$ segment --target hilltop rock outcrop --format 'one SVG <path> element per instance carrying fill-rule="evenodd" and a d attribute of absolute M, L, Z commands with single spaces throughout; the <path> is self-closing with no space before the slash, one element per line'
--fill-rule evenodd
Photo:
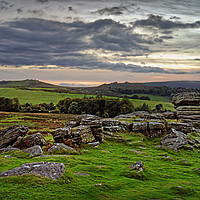
<path fill-rule="evenodd" d="M 200 121 L 200 93 L 196 93 L 192 92 L 194 93 L 184 93 L 178 94 L 173 97 L 172 102 L 174 105 L 177 111 L 177 115 L 178 119 L 182 120 L 184 122 L 195 122 Z"/>
<path fill-rule="evenodd" d="M 102 141 L 104 136 L 102 128 L 102 123 L 99 117 L 94 115 L 90 115 L 84 114 L 85 115 L 80 115 L 76 117 L 76 121 L 72 121 L 68 122 L 67 123 L 64 128 L 60 128 L 53 131 L 52 130 L 52 134 L 56 143 L 65 143 L 70 140 L 75 147 L 76 145 L 85 144 L 97 141 L 101 142 Z"/>

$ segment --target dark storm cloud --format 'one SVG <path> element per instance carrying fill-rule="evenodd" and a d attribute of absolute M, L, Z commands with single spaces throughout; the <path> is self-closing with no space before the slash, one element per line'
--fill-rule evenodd
<path fill-rule="evenodd" d="M 182 18 L 175 16 L 170 17 L 171 20 L 174 20 L 172 19 L 177 20 Z"/>
<path fill-rule="evenodd" d="M 105 15 L 103 14 L 110 15 L 120 15 L 124 14 L 124 11 L 128 11 L 127 7 L 123 6 L 115 6 L 117 7 L 105 8 L 101 9 L 94 12 L 93 13 L 93 14 L 97 14 L 97 13 L 101 15 Z"/>
<path fill-rule="evenodd" d="M 36 9 L 34 10 L 28 10 L 28 13 L 30 13 L 42 16 L 44 13 L 45 12 L 41 9 L 37 10 Z"/>
<path fill-rule="evenodd" d="M 124 11 L 128 11 L 127 7 L 123 6 L 115 6 L 117 7 L 113 7 L 105 8 L 101 9 L 94 12 L 93 13 L 95 14 L 97 13 L 101 15 L 107 14 L 105 15 L 120 15 L 124 14 Z"/>
<path fill-rule="evenodd" d="M 13 7 L 14 5 L 15 4 L 10 4 L 10 3 L 4 0 L 0 0 L 0 10 L 7 10 Z"/>
<path fill-rule="evenodd" d="M 22 8 L 18 8 L 17 11 L 19 14 L 23 12 L 23 9 Z"/>
<path fill-rule="evenodd" d="M 36 0 L 36 2 L 45 3 L 49 1 L 50 0 Z"/>
<path fill-rule="evenodd" d="M 66 23 L 36 19 L 26 19 L 7 23 L 0 26 L 0 65 L 12 65 L 18 67 L 22 65 L 42 65 L 41 69 L 47 69 L 46 65 L 56 65 L 62 68 L 69 67 L 67 68 L 86 69 L 104 69 L 116 71 L 124 71 L 140 73 L 147 73 L 151 72 L 164 73 L 176 73 L 174 74 L 185 73 L 177 70 L 166 70 L 156 67 L 143 67 L 136 65 L 128 65 L 121 63 L 116 64 L 104 62 L 99 60 L 95 56 L 85 53 L 84 50 L 97 49 L 95 50 L 101 49 L 102 51 L 109 50 L 113 52 L 117 52 L 119 51 L 125 54 L 130 53 L 137 55 L 145 55 L 149 53 L 148 44 L 155 43 L 155 39 L 152 40 L 148 39 L 143 39 L 139 34 L 134 34 L 132 30 L 121 24 L 112 20 L 99 20 L 89 23 L 78 22 Z"/>
<path fill-rule="evenodd" d="M 196 28 L 200 28 L 200 21 L 197 21 L 193 23 L 184 23 L 173 21 L 163 19 L 163 17 L 156 15 L 150 14 L 148 18 L 149 19 L 139 20 L 138 20 L 132 24 L 136 27 L 154 27 L 160 29 L 179 29 Z"/>
<path fill-rule="evenodd" d="M 76 53 L 79 51 L 90 49 L 99 49 L 117 51 L 140 51 L 145 52 L 149 50 L 145 45 L 151 42 L 148 40 L 142 39 L 139 35 L 135 34 L 125 26 L 112 20 L 100 20 L 90 23 L 77 22 L 69 23 L 65 23 L 36 19 L 25 19 L 23 20 L 17 21 L 5 24 L 0 27 L 0 49 L 1 47 L 0 60 L 1 64 L 6 64 L 1 62 L 5 59 L 5 55 L 10 56 L 12 52 L 13 59 L 6 60 L 7 64 L 14 64 L 15 60 L 15 56 L 17 61 L 23 54 L 24 56 L 23 60 L 30 60 L 29 64 L 40 63 L 40 56 L 46 62 L 50 60 L 59 60 L 63 57 L 68 55 L 68 53 Z M 18 64 L 26 64 L 23 62 Z"/>

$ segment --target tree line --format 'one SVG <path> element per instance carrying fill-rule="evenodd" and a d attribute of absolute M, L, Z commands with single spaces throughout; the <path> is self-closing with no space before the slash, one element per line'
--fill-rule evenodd
<path fill-rule="evenodd" d="M 134 111 L 147 111 L 151 112 L 152 111 L 150 107 L 146 104 L 145 103 L 142 105 L 134 108 L 134 106 L 131 101 L 127 98 L 120 99 L 118 98 L 107 98 L 100 96 L 95 96 L 97 97 L 92 97 L 86 98 L 88 97 L 80 98 L 67 98 L 59 101 L 57 105 L 54 105 L 52 102 L 48 104 L 49 103 L 44 103 L 33 105 L 29 103 L 21 104 L 20 104 L 18 99 L 17 98 L 9 99 L 11 98 L 0 97 L 0 111 L 32 113 L 55 113 L 76 114 L 90 114 L 97 115 L 101 117 L 114 117 L 121 114 L 125 114 L 130 113 Z M 162 105 L 157 106 L 157 111 L 161 111 Z"/>

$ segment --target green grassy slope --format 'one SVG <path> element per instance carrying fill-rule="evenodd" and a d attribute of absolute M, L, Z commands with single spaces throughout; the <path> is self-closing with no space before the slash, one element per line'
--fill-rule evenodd
<path fill-rule="evenodd" d="M 148 94 L 133 94 L 131 95 L 127 95 L 130 96 L 130 97 L 134 95 L 138 95 L 139 97 L 143 96 L 147 96 L 153 101 L 158 101 L 167 102 L 171 102 L 170 98 L 165 96 L 160 96 Z"/>
<path fill-rule="evenodd" d="M 15 81 L 0 81 L 0 87 L 30 87 L 34 88 L 32 87 L 41 88 L 60 88 L 58 87 L 62 88 L 63 87 L 51 84 L 36 80 L 30 79 L 25 79 L 27 80 Z"/>
<path fill-rule="evenodd" d="M 200 173 L 198 172 L 200 155 L 196 150 L 182 150 L 179 152 L 174 152 L 170 150 L 155 148 L 159 143 L 160 138 L 154 139 L 148 139 L 139 133 L 131 133 L 125 132 L 119 134 L 123 137 L 123 141 L 107 139 L 97 148 L 93 148 L 86 145 L 81 148 L 82 155 L 67 155 L 36 158 L 29 158 L 25 155 L 18 152 L 0 154 L 0 172 L 17 167 L 24 163 L 28 163 L 44 161 L 64 163 L 66 167 L 65 174 L 59 180 L 55 181 L 37 176 L 31 175 L 27 175 L 16 177 L 12 177 L 0 178 L 0 199 L 8 200 L 9 199 L 40 199 L 95 200 L 144 200 L 151 199 L 174 200 L 200 200 L 200 194 L 199 179 Z M 134 169 L 128 167 L 138 161 L 143 161 L 145 166 L 144 172 L 140 173 L 136 173 Z M 90 176 L 82 176 L 76 175 L 77 172 L 88 173 Z M 135 153 L 129 149 L 133 149 L 141 152 L 141 154 Z M 4 158 L 9 154 L 13 158 Z M 184 163 L 183 159 L 187 159 L 188 163 Z"/>
<path fill-rule="evenodd" d="M 43 103 L 48 103 L 52 102 L 55 104 L 57 104 L 59 100 L 63 99 L 64 98 L 82 98 L 85 96 L 89 97 L 92 96 L 96 96 L 94 95 L 75 94 L 67 93 L 63 93 L 49 92 L 43 91 L 37 90 L 39 91 L 33 90 L 22 90 L 15 88 L 0 88 L 0 97 L 14 98 L 18 98 L 21 104 L 28 103 L 36 104 Z M 155 108 L 156 105 L 161 103 L 167 110 L 174 110 L 173 105 L 169 102 L 165 102 L 168 100 L 164 97 L 161 97 L 153 95 L 149 95 L 152 100 L 154 100 L 155 101 L 139 100 L 131 100 L 133 103 L 135 107 L 136 107 L 145 103 L 152 107 L 150 108 Z M 109 98 L 114 98 L 112 97 L 106 97 Z"/>
<path fill-rule="evenodd" d="M 62 93 L 62 94 L 54 92 L 39 91 L 33 90 L 22 90 L 14 88 L 0 88 L 0 96 L 2 97 L 15 98 L 15 97 L 19 99 L 20 103 L 23 104 L 27 102 L 30 103 L 34 104 L 45 103 L 43 102 L 48 103 L 52 102 L 54 103 L 58 103 L 58 101 L 64 98 L 69 98 L 67 97 L 74 98 L 81 98 L 89 95 L 80 94 Z"/>

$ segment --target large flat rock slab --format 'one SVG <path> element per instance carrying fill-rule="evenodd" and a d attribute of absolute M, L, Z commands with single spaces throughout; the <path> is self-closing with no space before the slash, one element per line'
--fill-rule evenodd
<path fill-rule="evenodd" d="M 40 162 L 37 162 L 33 163 L 26 163 L 21 165 L 20 167 L 13 169 L 1 172 L 0 175 L 0 177 L 15 176 L 23 175 L 28 174 L 39 175 L 43 177 L 47 177 L 52 179 L 55 180 L 59 179 L 64 173 L 65 171 L 65 165 L 62 163 L 41 162 Z"/>

